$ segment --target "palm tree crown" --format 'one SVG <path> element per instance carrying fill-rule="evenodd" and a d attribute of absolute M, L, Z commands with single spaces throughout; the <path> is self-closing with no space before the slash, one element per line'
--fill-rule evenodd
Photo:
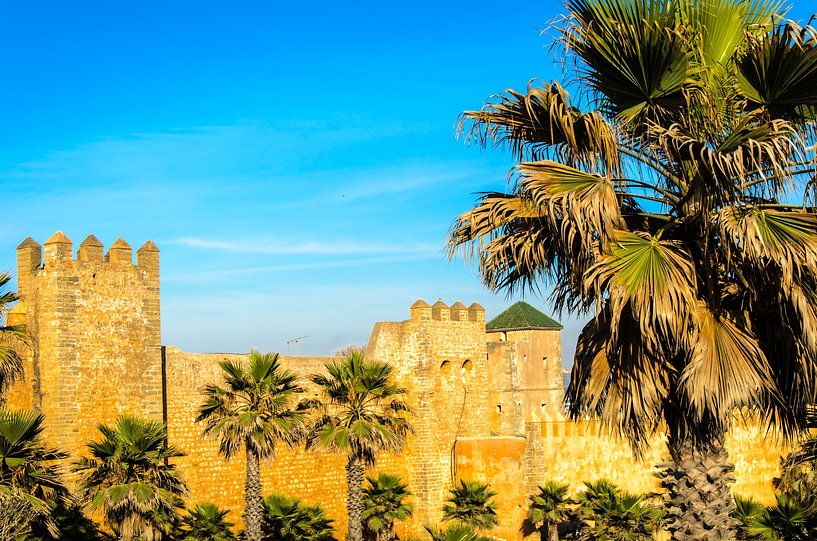
<path fill-rule="evenodd" d="M 167 444 L 165 426 L 160 422 L 122 414 L 113 426 L 98 425 L 103 439 L 89 443 L 90 457 L 83 457 L 74 465 L 74 471 L 79 472 L 78 483 L 79 493 L 90 508 L 102 511 L 105 523 L 124 541 L 138 539 L 153 540 L 170 531 L 177 518 L 177 510 L 182 504 L 181 498 L 187 491 L 179 473 L 169 461 L 183 455 L 180 451 Z"/>
<path fill-rule="evenodd" d="M 481 535 L 470 526 L 459 523 L 455 523 L 442 530 L 438 527 L 428 526 L 424 526 L 425 530 L 430 536 L 432 541 L 489 541 L 489 538 Z"/>
<path fill-rule="evenodd" d="M 205 401 L 200 407 L 197 420 L 205 423 L 204 433 L 218 438 L 222 455 L 229 459 L 242 450 L 246 451 L 245 502 L 244 518 L 246 525 L 245 536 L 248 541 L 260 541 L 263 510 L 259 460 L 274 457 L 279 442 L 292 447 L 304 437 L 304 427 L 308 404 L 297 399 L 303 391 L 294 373 L 282 367 L 278 353 L 262 353 L 254 349 L 248 356 L 248 364 L 226 360 L 220 363 L 224 379 L 224 386 L 209 385 L 204 389 Z"/>
<path fill-rule="evenodd" d="M 453 520 L 477 529 L 489 529 L 495 526 L 498 522 L 495 504 L 493 502 L 496 493 L 490 489 L 490 485 L 474 481 L 468 481 L 460 480 L 458 484 L 450 490 L 450 495 L 443 508 L 443 515 L 446 520 Z"/>
<path fill-rule="evenodd" d="M 391 382 L 393 367 L 387 363 L 366 359 L 363 351 L 355 350 L 341 361 L 332 361 L 326 365 L 327 374 L 313 376 L 313 382 L 318 385 L 324 394 L 326 411 L 316 422 L 307 442 L 308 446 L 318 446 L 345 452 L 368 465 L 374 465 L 376 453 L 382 451 L 397 451 L 401 449 L 407 435 L 412 429 L 405 415 L 411 408 L 401 399 L 406 390 Z"/>
<path fill-rule="evenodd" d="M 294 373 L 282 367 L 277 353 L 262 353 L 253 349 L 249 356 L 249 366 L 228 359 L 220 363 L 224 379 L 224 386 L 208 385 L 204 390 L 205 400 L 199 409 L 198 421 L 205 422 L 204 433 L 217 437 L 220 443 L 220 451 L 226 458 L 230 458 L 246 447 L 252 449 L 261 459 L 273 456 L 278 442 L 294 446 L 302 437 L 306 410 L 299 406 L 298 397 L 303 392 Z"/>
<path fill-rule="evenodd" d="M 572 507 L 573 501 L 569 494 L 569 486 L 551 481 L 540 487 L 538 493 L 531 495 L 528 519 L 538 528 L 546 528 L 549 541 L 558 541 L 558 526 L 572 518 Z"/>
<path fill-rule="evenodd" d="M 227 520 L 228 510 L 222 509 L 211 503 L 198 503 L 183 516 L 181 521 L 182 527 L 178 535 L 179 541 L 234 541 L 236 537 L 231 530 L 234 524 Z"/>
<path fill-rule="evenodd" d="M 342 360 L 329 362 L 326 366 L 326 374 L 313 376 L 313 381 L 321 390 L 324 396 L 324 413 L 315 421 L 307 441 L 307 447 L 321 447 L 347 454 L 347 510 L 349 522 L 348 541 L 362 541 L 363 527 L 361 515 L 363 510 L 362 489 L 365 465 L 375 465 L 377 453 L 383 451 L 399 451 L 412 428 L 406 416 L 410 409 L 402 399 L 406 390 L 392 382 L 393 368 L 387 363 L 366 359 L 362 350 L 353 350 Z"/>
<path fill-rule="evenodd" d="M 581 533 L 580 538 L 588 540 L 623 541 L 651 541 L 660 524 L 664 512 L 661 508 L 651 505 L 641 496 L 624 491 L 606 480 L 601 480 L 594 483 L 588 483 L 586 489 L 579 497 L 580 507 L 580 514 L 587 522 Z"/>
<path fill-rule="evenodd" d="M 0 325 L 0 405 L 4 401 L 6 389 L 24 375 L 22 360 L 16 348 L 25 340 L 22 326 L 8 325 L 6 321 Z M 4 320 L 8 314 L 11 304 L 18 300 L 17 293 L 3 290 L 0 294 L 0 321 Z M 0 289 L 4 288 L 12 278 L 8 272 L 0 272 Z"/>
<path fill-rule="evenodd" d="M 807 405 L 817 401 L 817 223 L 814 143 L 817 124 L 817 30 L 782 20 L 782 3 L 776 0 L 567 0 L 567 15 L 557 26 L 570 80 L 580 89 L 577 100 L 559 83 L 533 83 L 525 92 L 507 91 L 481 110 L 464 112 L 463 125 L 478 143 L 509 147 L 517 160 L 517 180 L 507 192 L 488 193 L 454 223 L 450 238 L 451 253 L 477 254 L 482 278 L 490 289 L 510 291 L 552 286 L 556 309 L 592 315 L 579 337 L 567 399 L 573 419 L 595 414 L 630 440 L 640 452 L 658 427 L 666 427 L 672 461 L 663 482 L 674 503 L 671 530 L 678 539 L 733 537 L 736 523 L 729 518 L 733 503 L 728 487 L 733 478 L 721 443 L 738 406 L 753 405 L 788 437 L 802 431 Z M 690 488 L 715 495 L 707 509 L 678 494 Z M 722 471 L 707 478 L 704 454 L 718 463 Z"/>
<path fill-rule="evenodd" d="M 0 487 L 15 491 L 19 491 L 40 502 L 52 505 L 69 502 L 68 491 L 63 482 L 56 461 L 64 459 L 68 456 L 59 450 L 45 445 L 40 438 L 43 429 L 44 415 L 35 412 L 0 409 Z"/>
<path fill-rule="evenodd" d="M 569 0 L 562 42 L 576 60 L 576 74 L 588 93 L 587 103 L 574 103 L 566 89 L 556 83 L 533 85 L 524 93 L 509 91 L 481 110 L 463 114 L 477 140 L 510 146 L 520 160 L 516 168 L 519 178 L 511 193 L 490 193 L 456 222 L 450 240 L 453 251 L 477 249 L 482 277 L 491 289 L 535 288 L 542 281 L 553 285 L 556 307 L 595 314 L 580 335 L 568 398 L 574 417 L 595 411 L 640 445 L 665 417 L 679 417 L 669 424 L 676 436 L 709 440 L 709 434 L 726 429 L 734 406 L 756 403 L 787 432 L 801 428 L 806 406 L 817 399 L 817 213 L 801 202 L 813 194 L 815 114 L 817 110 L 817 38 L 814 28 L 774 22 L 781 6 L 778 2 L 737 0 L 678 1 L 674 0 Z"/>
<path fill-rule="evenodd" d="M 322 508 L 318 505 L 307 505 L 298 500 L 279 493 L 274 493 L 264 499 L 264 541 L 335 541 L 333 534 L 332 520 L 326 517 Z"/>
<path fill-rule="evenodd" d="M 376 534 L 379 540 L 390 541 L 394 536 L 394 520 L 403 520 L 413 515 L 413 505 L 404 501 L 412 495 L 407 486 L 398 476 L 388 474 L 380 471 L 376 477 L 367 476 L 368 486 L 363 489 L 363 507 L 362 518 L 366 523 L 368 529 Z"/>

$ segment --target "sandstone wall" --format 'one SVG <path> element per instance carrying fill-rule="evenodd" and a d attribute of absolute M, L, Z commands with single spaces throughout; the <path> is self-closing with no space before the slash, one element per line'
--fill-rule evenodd
<path fill-rule="evenodd" d="M 231 519 L 240 523 L 243 506 L 245 463 L 243 453 L 227 461 L 219 455 L 217 441 L 202 436 L 202 425 L 195 422 L 197 410 L 202 400 L 201 391 L 205 385 L 222 382 L 221 368 L 217 364 L 224 359 L 243 360 L 244 354 L 211 354 L 187 353 L 172 347 L 166 347 L 164 361 L 168 384 L 167 395 L 167 421 L 169 441 L 187 454 L 176 461 L 190 488 L 189 500 L 193 502 L 212 502 L 233 511 Z M 320 503 L 334 521 L 339 534 L 346 529 L 346 502 L 345 459 L 338 454 L 326 451 L 306 451 L 302 448 L 292 449 L 281 447 L 273 460 L 262 463 L 263 493 L 280 492 L 299 498 L 308 503 Z M 324 364 L 331 358 L 293 356 L 282 359 L 284 366 L 297 374 L 305 388 L 304 398 L 317 397 L 317 389 L 307 380 L 311 375 L 323 371 Z M 405 458 L 385 454 L 379 457 L 376 469 L 407 477 Z"/>
<path fill-rule="evenodd" d="M 71 241 L 63 233 L 57 233 L 45 243 L 44 258 L 39 244 L 28 238 L 18 249 L 18 278 L 20 283 L 21 307 L 17 309 L 25 323 L 31 346 L 24 349 L 25 379 L 11 393 L 11 406 L 40 410 L 46 416 L 45 437 L 75 457 L 90 440 L 99 438 L 97 424 L 111 422 L 121 413 L 132 413 L 162 419 L 161 338 L 159 307 L 159 251 L 149 241 L 138 252 L 138 263 L 134 266 L 131 248 L 121 239 L 111 246 L 105 257 L 101 243 L 93 235 L 83 242 L 75 259 Z"/>
<path fill-rule="evenodd" d="M 455 455 L 456 474 L 458 478 L 467 481 L 477 481 L 490 484 L 492 490 L 498 494 L 494 499 L 499 521 L 497 527 L 490 531 L 491 535 L 504 539 L 521 539 L 524 534 L 527 510 L 526 497 L 521 480 L 525 479 L 525 458 L 526 440 L 520 437 L 497 436 L 493 437 L 464 438 L 457 441 Z"/>
<path fill-rule="evenodd" d="M 526 492 L 533 493 L 538 485 L 550 480 L 567 483 L 577 489 L 583 482 L 606 477 L 628 491 L 643 493 L 655 490 L 658 485 L 653 466 L 666 460 L 665 438 L 655 437 L 641 463 L 635 459 L 627 442 L 606 432 L 597 421 L 581 422 L 560 422 L 528 423 L 526 461 L 527 461 Z M 735 492 L 752 496 L 764 503 L 773 503 L 774 498 L 771 480 L 778 472 L 779 457 L 788 453 L 788 449 L 773 440 L 764 438 L 764 428 L 753 421 L 737 420 L 726 440 L 726 447 L 736 468 Z"/>
<path fill-rule="evenodd" d="M 516 331 L 494 331 L 486 333 L 488 357 L 489 402 L 493 405 L 491 412 L 491 433 L 497 435 L 525 436 L 525 422 L 536 422 L 563 419 L 563 409 L 564 389 L 562 377 L 561 346 L 561 333 L 557 330 L 520 330 Z"/>
<path fill-rule="evenodd" d="M 484 310 L 476 304 L 467 309 L 459 303 L 448 307 L 438 301 L 433 309 L 421 300 L 411 308 L 411 319 L 401 322 L 376 324 L 367 347 L 368 355 L 393 364 L 397 369 L 399 382 L 408 388 L 410 401 L 414 409 L 413 421 L 416 432 L 404 456 L 408 464 L 408 480 L 416 498 L 412 532 L 420 533 L 422 523 L 437 523 L 441 517 L 441 509 L 452 481 L 454 445 L 458 437 L 488 435 L 488 418 L 489 412 Z"/>
<path fill-rule="evenodd" d="M 437 523 L 450 486 L 459 478 L 489 481 L 500 494 L 500 534 L 508 539 L 517 539 L 526 508 L 526 496 L 547 480 L 570 482 L 577 489 L 582 481 L 606 477 L 632 491 L 645 492 L 656 487 L 649 465 L 662 461 L 664 444 L 658 439 L 642 465 L 634 460 L 626 443 L 601 433 L 597 423 L 567 423 L 561 420 L 562 381 L 559 331 L 514 331 L 485 334 L 485 313 L 481 306 L 416 302 L 407 321 L 375 324 L 366 353 L 395 366 L 397 382 L 408 389 L 415 431 L 400 456 L 380 455 L 377 468 L 404 477 L 414 493 L 415 517 L 397 530 L 404 534 L 420 535 L 424 523 Z M 219 456 L 216 441 L 205 439 L 195 419 L 204 385 L 221 382 L 219 360 L 243 358 L 241 354 L 196 354 L 168 347 L 162 351 L 159 316 L 159 253 L 150 241 L 140 249 L 134 265 L 130 247 L 119 239 L 104 256 L 102 244 L 92 236 L 83 242 L 75 259 L 71 241 L 59 233 L 41 246 L 28 238 L 18 249 L 18 282 L 22 300 L 8 316 L 26 323 L 31 344 L 24 349 L 25 381 L 12 388 L 9 397 L 11 407 L 37 409 L 46 415 L 46 439 L 77 457 L 89 440 L 98 439 L 97 423 L 113 421 L 119 413 L 133 413 L 166 420 L 170 442 L 187 454 L 177 462 L 190 487 L 190 501 L 210 501 L 233 510 L 237 522 L 243 507 L 244 456 L 227 461 Z M 311 503 L 320 502 L 335 524 L 340 537 L 345 529 L 345 459 L 330 452 L 280 448 L 275 460 L 262 465 L 264 492 L 280 491 Z M 733 429 L 728 445 L 737 469 L 737 491 L 771 501 L 771 485 L 782 449 L 764 440 L 760 428 L 750 423 Z M 306 379 L 322 369 L 327 357 L 292 357 L 283 362 L 303 379 L 307 397 L 317 392 Z"/>
<path fill-rule="evenodd" d="M 529 495 L 537 492 L 537 486 L 552 481 L 569 484 L 574 494 L 582 488 L 584 482 L 605 478 L 631 492 L 648 493 L 658 488 L 654 465 L 664 462 L 666 456 L 663 438 L 656 437 L 642 462 L 635 459 L 627 442 L 603 432 L 598 422 L 548 422 L 527 424 L 526 438 L 500 437 L 463 438 L 457 441 L 455 457 L 456 474 L 460 479 L 488 482 L 499 495 L 495 498 L 500 522 L 490 534 L 506 540 L 536 539 L 537 535 L 526 521 Z M 778 472 L 778 458 L 789 451 L 772 441 L 763 440 L 764 429 L 756 422 L 739 420 L 729 434 L 727 446 L 735 466 L 736 483 L 733 490 L 739 494 L 749 495 L 765 504 L 775 503 L 771 480 Z"/>

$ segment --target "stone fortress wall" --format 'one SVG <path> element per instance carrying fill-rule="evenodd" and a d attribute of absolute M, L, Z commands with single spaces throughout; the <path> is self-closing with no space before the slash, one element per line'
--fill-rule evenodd
<path fill-rule="evenodd" d="M 415 432 L 400 455 L 378 457 L 378 469 L 403 476 L 414 494 L 415 519 L 401 526 L 402 532 L 418 535 L 424 523 L 438 523 L 449 486 L 458 478 L 490 481 L 499 495 L 500 527 L 493 533 L 505 539 L 521 539 L 526 497 L 548 479 L 568 482 L 577 488 L 583 481 L 606 477 L 635 492 L 657 487 L 649 466 L 663 460 L 663 447 L 658 439 L 645 464 L 635 462 L 626 443 L 604 433 L 595 422 L 565 423 L 561 406 L 563 395 L 560 327 L 487 329 L 484 309 L 478 305 L 418 302 L 410 307 L 407 321 L 375 323 L 366 354 L 394 365 L 398 382 L 409 390 Z M 165 421 L 170 442 L 187 454 L 177 462 L 190 487 L 191 501 L 211 501 L 235 511 L 234 520 L 241 513 L 244 470 L 243 456 L 226 461 L 219 457 L 215 441 L 204 439 L 195 418 L 202 386 L 220 381 L 219 362 L 226 358 L 240 359 L 244 355 L 189 353 L 161 344 L 159 292 L 159 250 L 149 240 L 137 252 L 135 265 L 131 248 L 120 238 L 105 253 L 99 240 L 89 235 L 74 255 L 72 242 L 59 232 L 41 246 L 29 237 L 17 248 L 20 302 L 8 313 L 9 323 L 26 323 L 31 345 L 25 351 L 25 380 L 12 388 L 8 399 L 12 407 L 35 409 L 46 414 L 45 438 L 77 458 L 88 441 L 98 438 L 97 424 L 111 422 L 121 413 L 133 413 Z M 262 470 L 265 492 L 279 491 L 322 504 L 340 532 L 345 529 L 345 461 L 331 452 L 283 448 Z M 765 441 L 759 428 L 750 424 L 733 430 L 729 446 L 737 466 L 738 490 L 769 502 L 780 449 Z M 302 378 L 307 393 L 316 393 L 307 377 L 321 371 L 330 357 L 289 356 L 283 363 Z"/>

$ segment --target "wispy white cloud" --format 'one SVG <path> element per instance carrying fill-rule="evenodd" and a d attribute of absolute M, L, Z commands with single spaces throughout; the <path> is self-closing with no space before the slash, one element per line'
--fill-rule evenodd
<path fill-rule="evenodd" d="M 342 255 L 365 254 L 400 254 L 425 255 L 440 254 L 442 246 L 432 243 L 392 243 L 384 244 L 341 241 L 328 242 L 322 241 L 309 241 L 294 243 L 283 243 L 266 239 L 239 242 L 197 237 L 183 237 L 169 242 L 193 248 L 253 254 L 288 255 Z"/>
<path fill-rule="evenodd" d="M 186 272 L 179 274 L 168 274 L 163 276 L 163 281 L 189 283 L 207 283 L 213 281 L 220 281 L 224 278 L 240 275 L 256 275 L 260 274 L 314 270 L 360 266 L 375 267 L 382 265 L 436 259 L 440 257 L 440 253 L 418 253 L 416 254 L 352 258 L 310 262 L 292 263 L 287 263 L 272 265 L 231 268 Z"/>

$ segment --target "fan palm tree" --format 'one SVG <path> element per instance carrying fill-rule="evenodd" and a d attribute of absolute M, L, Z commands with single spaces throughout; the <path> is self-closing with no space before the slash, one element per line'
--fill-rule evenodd
<path fill-rule="evenodd" d="M 761 541 L 767 537 L 757 531 L 758 521 L 764 514 L 766 509 L 763 505 L 750 498 L 744 498 L 735 494 L 735 510 L 732 516 L 739 521 L 738 535 L 736 539 L 739 541 Z"/>
<path fill-rule="evenodd" d="M 17 380 L 23 377 L 23 364 L 16 348 L 23 342 L 24 338 L 23 328 L 2 323 L 0 327 L 0 405 L 4 402 L 6 390 Z M 16 293 L 8 291 L 0 291 L 0 321 L 4 321 L 12 303 L 19 301 Z M 6 286 L 11 279 L 10 272 L 0 272 L 0 290 Z"/>
<path fill-rule="evenodd" d="M 205 423 L 204 433 L 218 439 L 220 443 L 220 453 L 228 460 L 243 450 L 246 454 L 245 505 L 245 534 L 247 541 L 260 541 L 263 510 L 261 490 L 260 460 L 273 458 L 278 444 L 293 446 L 302 440 L 307 404 L 297 399 L 302 391 L 295 374 L 282 366 L 277 353 L 264 353 L 254 350 L 248 356 L 248 364 L 227 360 L 220 363 L 225 386 L 209 385 L 204 390 L 205 400 L 199 409 L 197 420 Z"/>
<path fill-rule="evenodd" d="M 729 488 L 734 479 L 723 442 L 737 406 L 752 405 L 787 438 L 801 432 L 807 404 L 817 402 L 817 226 L 814 149 L 817 106 L 817 30 L 781 20 L 782 4 L 777 0 L 567 0 L 567 14 L 558 27 L 569 79 L 580 89 L 577 101 L 558 83 L 532 83 L 525 92 L 509 90 L 479 110 L 463 113 L 463 128 L 478 144 L 508 147 L 515 155 L 517 181 L 505 192 L 487 193 L 455 222 L 449 239 L 451 255 L 477 256 L 482 281 L 491 289 L 512 292 L 552 287 L 555 308 L 592 316 L 580 334 L 567 399 L 572 419 L 596 415 L 631 441 L 638 454 L 657 430 L 666 429 L 671 460 L 662 471 L 669 504 L 668 527 L 675 539 L 734 538 L 737 521 L 729 516 L 734 507 Z"/>
<path fill-rule="evenodd" d="M 45 502 L 37 501 L 20 489 L 11 489 L 5 486 L 0 486 L 0 526 L 0 540 L 7 541 L 15 541 L 19 539 L 36 539 L 32 533 L 36 530 L 37 526 L 47 521 L 51 527 L 46 535 L 53 537 L 59 535 L 56 524 L 51 518 L 51 509 Z"/>
<path fill-rule="evenodd" d="M 335 541 L 331 519 L 326 518 L 323 509 L 318 505 L 303 505 L 300 500 L 294 499 L 275 492 L 264 500 L 265 513 L 263 523 L 263 541 Z"/>
<path fill-rule="evenodd" d="M 756 519 L 754 528 L 751 530 L 760 534 L 766 539 L 778 541 L 809 541 L 817 539 L 817 514 L 810 512 L 802 507 L 799 502 L 782 494 L 776 494 L 776 505 L 770 507 Z"/>
<path fill-rule="evenodd" d="M 551 481 L 542 486 L 538 486 L 539 492 L 530 496 L 530 502 L 528 516 L 529 520 L 539 529 L 544 529 L 548 541 L 559 541 L 559 525 L 571 519 L 573 514 L 572 509 L 573 500 L 569 495 L 569 486 Z"/>
<path fill-rule="evenodd" d="M 367 476 L 368 485 L 363 489 L 363 510 L 361 516 L 365 522 L 367 529 L 375 534 L 377 541 L 391 541 L 395 538 L 394 525 L 395 520 L 405 520 L 413 515 L 413 505 L 404 501 L 412 495 L 405 483 L 403 483 L 399 476 L 390 475 L 380 471 L 376 477 Z"/>
<path fill-rule="evenodd" d="M 459 523 L 454 523 L 443 530 L 437 527 L 427 526 L 423 526 L 430 536 L 432 541 L 489 541 L 489 538 L 482 536 L 471 527 L 465 524 Z"/>
<path fill-rule="evenodd" d="M 490 489 L 490 485 L 474 481 L 468 482 L 461 479 L 456 486 L 450 489 L 450 496 L 443 507 L 443 515 L 445 520 L 454 521 L 461 523 L 478 530 L 485 530 L 493 528 L 498 522 L 495 505 L 492 500 L 497 494 Z"/>
<path fill-rule="evenodd" d="M 160 422 L 128 415 L 121 415 L 112 426 L 101 424 L 98 428 L 103 437 L 99 440 L 89 443 L 90 457 L 82 457 L 75 464 L 73 470 L 78 472 L 78 492 L 87 506 L 102 513 L 105 524 L 123 541 L 154 541 L 169 533 L 178 519 L 177 511 L 182 505 L 181 497 L 186 494 L 186 486 L 179 473 L 169 461 L 184 454 L 167 444 L 165 426 Z"/>
<path fill-rule="evenodd" d="M 402 399 L 406 390 L 392 382 L 393 368 L 387 363 L 366 359 L 362 351 L 354 350 L 341 360 L 332 361 L 326 365 L 326 374 L 313 376 L 313 381 L 323 391 L 325 412 L 315 421 L 307 441 L 307 448 L 320 447 L 334 450 L 347 455 L 347 502 L 348 524 L 347 541 L 363 541 L 363 525 L 362 520 L 364 467 L 375 465 L 377 453 L 383 451 L 399 451 L 412 428 L 406 416 L 410 409 Z"/>
<path fill-rule="evenodd" d="M 237 538 L 230 529 L 235 525 L 226 519 L 229 511 L 221 508 L 211 503 L 198 503 L 181 518 L 181 528 L 177 535 L 178 541 L 232 541 Z"/>
<path fill-rule="evenodd" d="M 631 494 L 617 487 L 608 481 L 604 480 L 594 483 L 588 483 L 586 489 L 579 498 L 580 506 L 580 515 L 585 519 L 586 524 L 581 533 L 581 539 L 588 541 L 651 541 L 658 529 L 663 515 L 663 510 L 646 502 L 643 496 Z"/>
<path fill-rule="evenodd" d="M 34 509 L 43 505 L 51 506 L 70 502 L 69 492 L 63 483 L 60 470 L 56 462 L 66 458 L 66 454 L 55 448 L 49 447 L 43 443 L 40 437 L 43 430 L 44 415 L 36 412 L 0 409 L 0 486 L 8 491 L 19 491 L 30 499 Z"/>

